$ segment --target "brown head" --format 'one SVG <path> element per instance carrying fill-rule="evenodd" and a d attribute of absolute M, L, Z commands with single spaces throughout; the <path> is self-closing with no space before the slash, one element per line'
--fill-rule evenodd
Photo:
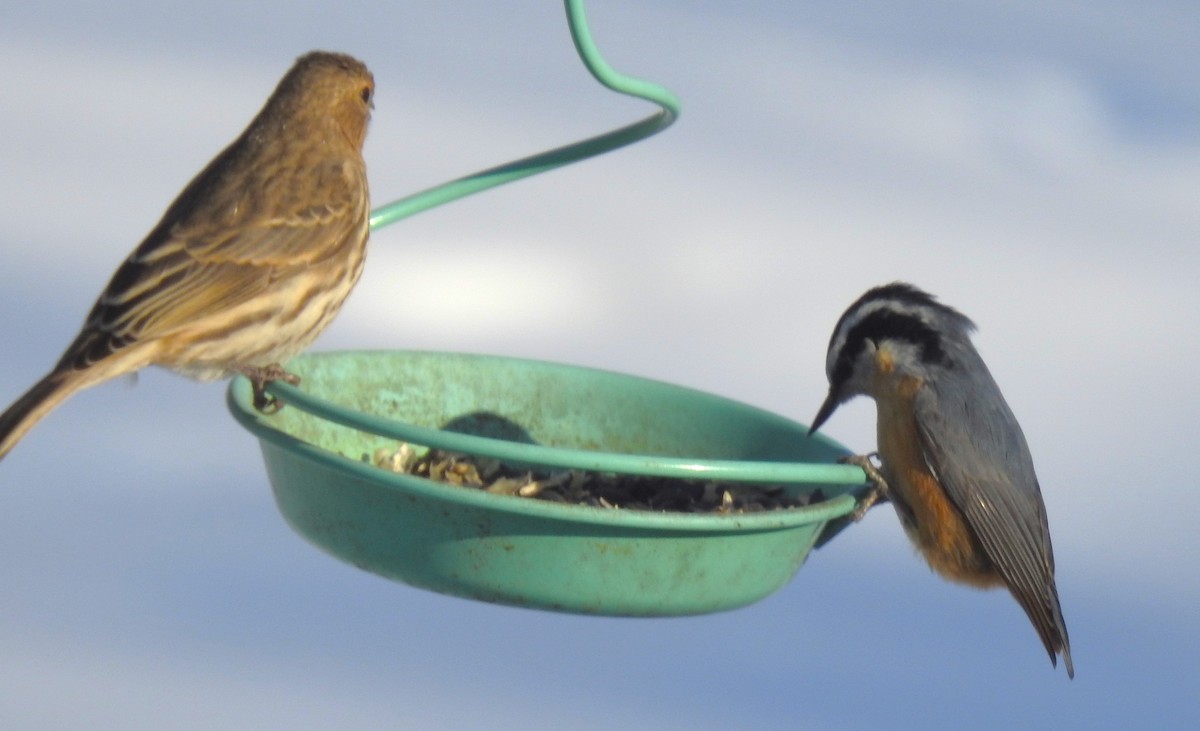
<path fill-rule="evenodd" d="M 299 57 L 277 86 L 253 126 L 274 122 L 289 125 L 304 125 L 309 122 L 319 127 L 332 121 L 334 127 L 355 150 L 361 150 L 373 106 L 374 82 L 372 74 L 363 63 L 348 55 L 330 52 L 314 51 Z"/>

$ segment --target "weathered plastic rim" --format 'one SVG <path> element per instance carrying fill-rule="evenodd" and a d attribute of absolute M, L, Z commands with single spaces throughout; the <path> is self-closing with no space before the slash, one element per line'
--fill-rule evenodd
<path fill-rule="evenodd" d="M 227 394 L 227 405 L 237 421 L 259 439 L 332 468 L 411 494 L 493 510 L 589 523 L 703 531 L 770 530 L 821 520 L 831 520 L 850 513 L 866 484 L 861 468 L 841 464 L 691 459 L 562 448 L 511 441 L 425 427 L 349 408 L 280 381 L 269 384 L 267 390 L 288 405 L 317 418 L 365 433 L 427 447 L 545 467 L 654 476 L 677 479 L 705 479 L 819 488 L 824 499 L 810 506 L 752 513 L 722 514 L 638 511 L 563 504 L 446 486 L 418 476 L 396 473 L 300 439 L 272 424 L 272 418 L 253 409 L 251 384 L 241 376 L 232 379 Z M 728 402 L 795 426 L 783 416 L 717 395 L 654 379 L 579 365 L 534 361 L 542 364 L 606 375 L 672 389 L 702 398 Z M 415 351 L 431 355 L 517 361 L 524 359 L 492 355 Z M 836 453 L 849 453 L 842 445 L 822 435 L 811 436 Z M 375 351 L 314 352 L 303 357 L 339 357 L 351 353 L 370 353 Z"/>
<path fill-rule="evenodd" d="M 848 491 L 865 486 L 867 482 L 862 468 L 843 464 L 693 459 L 572 449 L 516 442 L 429 428 L 351 409 L 281 381 L 274 381 L 267 386 L 267 391 L 290 407 L 298 408 L 316 417 L 356 430 L 408 443 L 513 462 L 547 467 L 684 479 L 711 479 L 724 481 L 798 485 L 815 484 Z M 617 373 L 620 377 L 661 384 L 709 398 L 724 398 L 713 394 L 639 376 Z M 808 437 L 836 450 L 849 454 L 840 444 L 819 433 Z M 249 409 L 249 384 L 239 375 L 230 386 L 245 389 L 245 408 Z M 611 374 L 615 372 L 575 365 L 566 365 L 573 369 Z M 766 412 L 776 419 L 784 417 Z"/>
<path fill-rule="evenodd" d="M 227 395 L 227 403 L 236 420 L 259 439 L 340 471 L 402 491 L 442 501 L 549 519 L 591 524 L 677 531 L 710 532 L 738 532 L 787 529 L 795 526 L 836 519 L 850 513 L 857 503 L 853 495 L 847 493 L 830 497 L 813 505 L 754 513 L 727 514 L 660 512 L 559 504 L 540 500 L 489 493 L 485 491 L 449 486 L 416 476 L 393 472 L 338 454 L 297 438 L 270 425 L 269 418 L 253 410 L 250 383 L 240 377 L 231 382 Z"/>

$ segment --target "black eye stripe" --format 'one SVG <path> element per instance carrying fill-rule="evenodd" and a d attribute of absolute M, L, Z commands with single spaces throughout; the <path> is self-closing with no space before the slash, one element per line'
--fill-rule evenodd
<path fill-rule="evenodd" d="M 933 299 L 925 293 L 911 285 L 901 282 L 895 282 L 890 284 L 880 286 L 870 289 L 861 296 L 846 309 L 835 325 L 829 344 L 830 348 L 847 320 L 869 303 L 890 301 L 916 305 L 935 305 Z"/>
<path fill-rule="evenodd" d="M 843 349 L 839 355 L 833 371 L 829 378 L 831 385 L 839 386 L 847 382 L 852 377 L 853 361 L 846 349 Z"/>
<path fill-rule="evenodd" d="M 869 303 L 878 302 L 895 302 L 917 307 L 929 307 L 937 309 L 950 309 L 938 303 L 934 297 L 912 285 L 902 282 L 893 283 L 876 287 L 869 290 L 849 306 L 835 325 L 833 337 L 841 330 L 845 322 L 855 313 Z"/>
<path fill-rule="evenodd" d="M 831 384 L 843 384 L 853 377 L 856 361 L 862 354 L 868 341 L 880 342 L 887 339 L 910 344 L 916 348 L 920 361 L 952 368 L 954 364 L 947 351 L 947 341 L 966 340 L 976 327 L 971 320 L 956 310 L 937 301 L 935 297 L 912 285 L 902 282 L 894 282 L 868 290 L 845 311 L 839 319 L 830 340 L 829 353 L 836 357 L 829 373 Z M 841 337 L 841 346 L 835 353 L 834 349 Z"/>
<path fill-rule="evenodd" d="M 938 332 L 916 316 L 895 311 L 882 309 L 869 314 L 849 329 L 834 369 L 834 376 L 849 377 L 855 361 L 864 349 L 868 340 L 877 343 L 886 339 L 910 343 L 919 348 L 922 361 L 934 363 L 948 363 L 941 337 Z"/>

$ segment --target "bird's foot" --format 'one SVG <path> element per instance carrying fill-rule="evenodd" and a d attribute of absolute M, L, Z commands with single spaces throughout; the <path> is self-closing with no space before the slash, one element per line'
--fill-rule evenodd
<path fill-rule="evenodd" d="M 266 366 L 240 366 L 236 370 L 250 381 L 253 389 L 253 406 L 258 412 L 268 415 L 276 413 L 283 407 L 284 403 L 272 395 L 266 393 L 265 388 L 267 384 L 273 381 L 282 381 L 294 386 L 300 383 L 300 377 L 287 371 L 279 363 L 273 363 Z"/>
<path fill-rule="evenodd" d="M 888 485 L 879 468 L 873 462 L 872 458 L 878 458 L 878 452 L 865 455 L 853 455 L 840 458 L 839 462 L 850 465 L 857 466 L 865 472 L 872 485 L 868 492 L 864 495 L 849 517 L 855 522 L 862 521 L 869 509 L 877 503 L 889 501 Z"/>

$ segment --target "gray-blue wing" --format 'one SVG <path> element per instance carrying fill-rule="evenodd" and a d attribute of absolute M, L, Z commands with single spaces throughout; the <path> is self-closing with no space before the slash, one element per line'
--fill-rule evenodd
<path fill-rule="evenodd" d="M 1054 562 L 1045 509 L 1033 465 L 1022 431 L 985 366 L 976 357 L 975 377 L 966 381 L 964 372 L 949 373 L 934 386 L 927 382 L 915 399 L 915 411 L 926 461 L 976 536 L 986 554 L 1034 625 L 1054 663 L 1060 650 L 1070 672 L 1071 666 L 1067 634 L 1054 581 Z"/>

